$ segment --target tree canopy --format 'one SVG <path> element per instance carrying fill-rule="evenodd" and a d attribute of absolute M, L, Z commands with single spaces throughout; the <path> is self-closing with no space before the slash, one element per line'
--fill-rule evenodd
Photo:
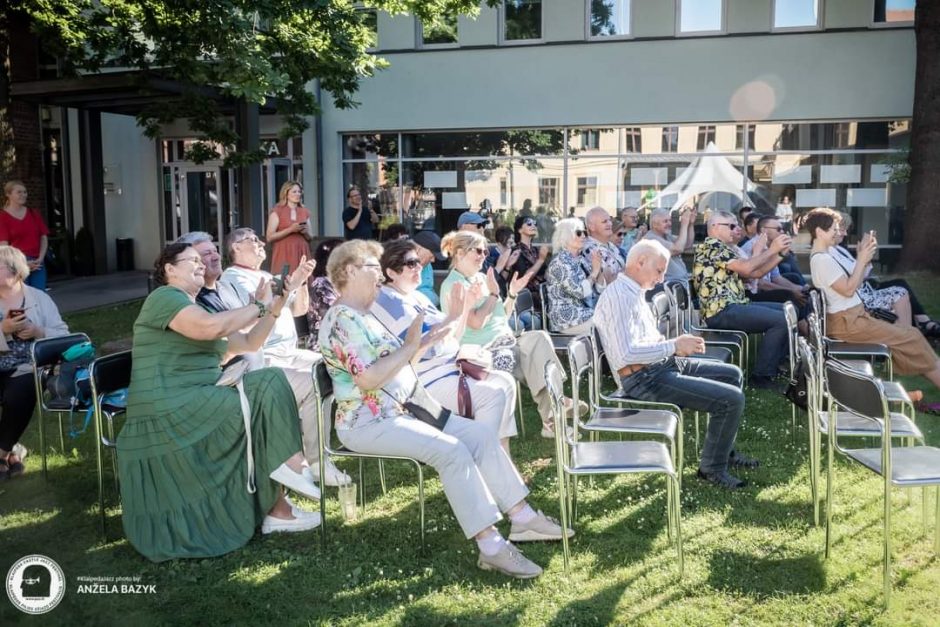
<path fill-rule="evenodd" d="M 237 151 L 239 137 L 206 87 L 215 89 L 223 96 L 261 105 L 273 103 L 284 118 L 283 136 L 295 136 L 307 127 L 309 117 L 319 113 L 319 104 L 309 87 L 315 79 L 340 109 L 356 106 L 355 95 L 360 80 L 387 66 L 386 61 L 368 51 L 375 46 L 375 11 L 381 10 L 393 15 L 409 13 L 429 24 L 442 25 L 456 14 L 475 15 L 479 9 L 479 0 L 146 0 L 13 0 L 6 10 L 26 13 L 45 50 L 57 57 L 66 76 L 118 68 L 138 70 L 141 83 L 154 76 L 175 80 L 189 86 L 179 98 L 151 103 L 138 114 L 138 123 L 149 137 L 159 136 L 161 125 L 177 119 L 187 119 L 195 137 L 201 140 L 193 145 L 187 158 L 197 161 L 220 157 L 219 146 L 223 147 L 228 166 L 263 160 L 261 151 Z M 499 0 L 485 0 L 492 6 Z"/>

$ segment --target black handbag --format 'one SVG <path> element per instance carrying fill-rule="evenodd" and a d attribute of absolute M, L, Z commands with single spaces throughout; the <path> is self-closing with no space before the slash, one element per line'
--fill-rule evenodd
<path fill-rule="evenodd" d="M 422 422 L 442 431 L 451 415 L 451 411 L 445 408 L 430 395 L 418 379 L 416 374 L 416 380 L 415 387 L 407 400 L 403 402 L 399 401 L 383 387 L 382 391 L 402 407 L 404 411 Z"/>
<path fill-rule="evenodd" d="M 866 310 L 869 315 L 874 318 L 880 320 L 893 324 L 898 320 L 898 316 L 893 311 L 883 308 L 878 307 L 868 308 L 866 306 Z"/>

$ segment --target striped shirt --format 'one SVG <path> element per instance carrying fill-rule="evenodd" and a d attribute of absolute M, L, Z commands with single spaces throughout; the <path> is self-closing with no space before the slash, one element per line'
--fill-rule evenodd
<path fill-rule="evenodd" d="M 675 354 L 675 340 L 668 340 L 660 333 L 653 314 L 645 299 L 645 291 L 634 280 L 621 273 L 602 293 L 596 306 L 593 319 L 595 328 L 600 336 L 601 342 L 611 367 L 616 371 L 628 365 L 655 363 Z"/>

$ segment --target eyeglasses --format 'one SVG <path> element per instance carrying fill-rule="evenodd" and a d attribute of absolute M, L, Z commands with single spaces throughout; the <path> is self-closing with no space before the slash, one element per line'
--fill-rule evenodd
<path fill-rule="evenodd" d="M 485 223 L 481 223 L 483 222 L 473 225 L 479 230 L 483 230 L 485 227 Z"/>
<path fill-rule="evenodd" d="M 188 261 L 188 262 L 192 262 L 195 266 L 200 266 L 204 265 L 201 257 L 183 257 L 185 258 L 180 258 L 171 263 L 174 265 Z"/>
<path fill-rule="evenodd" d="M 410 269 L 414 269 L 422 266 L 421 260 L 414 258 L 413 258 L 402 261 L 402 267 L 407 267 Z"/>
<path fill-rule="evenodd" d="M 623 237 L 628 233 L 625 231 L 618 231 L 617 235 L 621 237 Z"/>
<path fill-rule="evenodd" d="M 468 250 L 477 254 L 481 256 L 485 256 L 486 252 L 485 248 L 479 247 L 472 247 L 468 249 Z"/>
<path fill-rule="evenodd" d="M 381 265 L 378 263 L 363 263 L 365 264 L 361 264 L 357 267 L 362 268 L 378 269 L 381 270 Z"/>
<path fill-rule="evenodd" d="M 234 243 L 240 243 L 246 241 L 256 244 L 260 243 L 261 241 L 256 235 L 252 234 L 239 239 Z"/>
<path fill-rule="evenodd" d="M 733 230 L 736 228 L 739 228 L 739 225 L 735 223 L 713 223 L 713 226 L 726 226 Z"/>
<path fill-rule="evenodd" d="M 580 237 L 582 237 L 586 235 L 586 231 L 579 229 L 578 229 L 574 231 L 575 236 Z"/>
<path fill-rule="evenodd" d="M 526 220 L 523 222 L 523 226 L 537 226 L 537 225 L 536 221 L 532 220 Z"/>

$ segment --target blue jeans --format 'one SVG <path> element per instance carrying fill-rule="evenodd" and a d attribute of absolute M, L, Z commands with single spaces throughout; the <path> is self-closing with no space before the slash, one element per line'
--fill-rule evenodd
<path fill-rule="evenodd" d="M 649 366 L 622 379 L 621 384 L 624 391 L 628 396 L 640 400 L 672 403 L 686 409 L 708 412 L 711 416 L 701 454 L 700 469 L 707 474 L 726 471 L 745 403 L 745 399 L 740 387 L 743 374 L 737 366 L 709 360 L 672 357 Z"/>
<path fill-rule="evenodd" d="M 45 290 L 46 286 L 46 279 L 47 273 L 44 265 L 30 273 L 24 282 L 30 286 L 40 290 Z M 27 258 L 30 262 L 35 261 L 35 258 Z"/>
<path fill-rule="evenodd" d="M 706 320 L 709 328 L 726 329 L 763 334 L 757 354 L 753 374 L 756 376 L 773 378 L 777 376 L 779 366 L 788 356 L 788 330 L 782 303 L 768 302 L 752 302 L 746 305 L 738 304 L 727 305 L 722 311 Z"/>

